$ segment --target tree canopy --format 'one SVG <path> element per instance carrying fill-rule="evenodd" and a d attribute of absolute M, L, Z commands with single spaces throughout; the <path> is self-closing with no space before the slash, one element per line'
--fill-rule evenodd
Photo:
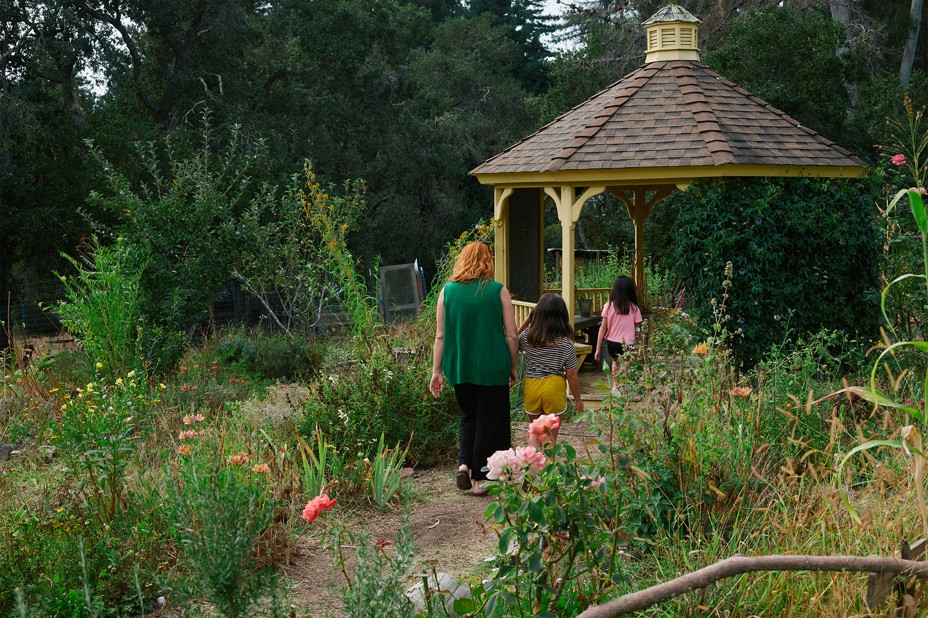
<path fill-rule="evenodd" d="M 86 146 L 86 139 L 137 188 L 151 181 L 134 144 L 173 141 L 174 148 L 197 148 L 179 137 L 209 112 L 218 135 L 234 134 L 266 146 L 267 158 L 256 181 L 283 183 L 310 158 L 321 177 L 335 183 L 362 179 L 367 188 L 364 210 L 348 242 L 363 261 L 434 263 L 446 241 L 491 213 L 490 191 L 468 176 L 468 170 L 642 63 L 644 43 L 640 22 L 663 5 L 657 0 L 578 0 L 560 3 L 559 20 L 545 14 L 546 3 L 536 0 L 279 0 L 264 3 L 245 0 L 0 0 L 0 221 L 2 278 L 35 276 L 61 264 L 58 252 L 72 253 L 93 232 L 91 222 L 117 224 L 118 216 L 86 200 L 92 190 L 106 191 L 105 175 Z M 865 157 L 875 158 L 885 116 L 900 108 L 902 43 L 911 29 L 910 0 L 879 2 L 841 0 L 796 2 L 691 0 L 680 4 L 702 19 L 700 45 L 705 63 L 832 139 Z M 928 29 L 920 29 L 908 85 L 918 105 L 924 93 Z"/>

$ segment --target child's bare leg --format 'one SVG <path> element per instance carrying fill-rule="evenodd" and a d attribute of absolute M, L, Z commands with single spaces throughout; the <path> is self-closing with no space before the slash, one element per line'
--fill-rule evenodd
<path fill-rule="evenodd" d="M 618 373 L 618 361 L 614 358 L 612 358 L 611 371 L 611 386 L 612 390 L 616 390 L 618 387 L 617 377 Z"/>
<path fill-rule="evenodd" d="M 528 434 L 528 445 L 536 448 L 540 448 L 540 442 L 536 436 L 532 434 Z M 527 413 L 529 420 L 529 425 L 540 417 L 540 413 Z"/>

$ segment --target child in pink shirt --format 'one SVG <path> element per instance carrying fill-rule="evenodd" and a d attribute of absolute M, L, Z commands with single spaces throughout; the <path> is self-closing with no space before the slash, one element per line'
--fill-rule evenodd
<path fill-rule="evenodd" d="M 615 281 L 611 291 L 609 300 L 602 308 L 602 322 L 600 326 L 595 354 L 595 358 L 598 362 L 601 358 L 602 343 L 605 340 L 609 354 L 612 359 L 612 367 L 613 385 L 618 369 L 618 360 L 628 348 L 634 345 L 637 325 L 643 321 L 638 305 L 637 294 L 634 283 L 628 276 L 618 276 Z"/>

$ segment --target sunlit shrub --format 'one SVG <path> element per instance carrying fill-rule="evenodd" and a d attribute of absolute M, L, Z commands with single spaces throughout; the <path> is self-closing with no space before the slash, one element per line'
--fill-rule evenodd
<path fill-rule="evenodd" d="M 72 394 L 67 392 L 62 398 L 60 420 L 53 424 L 51 440 L 60 450 L 66 473 L 77 480 L 81 496 L 92 508 L 101 525 L 105 524 L 123 510 L 126 487 L 125 482 L 133 463 L 139 437 L 149 427 L 151 398 L 147 389 L 147 378 L 131 370 L 125 377 L 89 383 Z"/>
<path fill-rule="evenodd" d="M 457 409 L 450 389 L 437 402 L 427 393 L 425 378 L 430 370 L 431 358 L 421 352 L 402 361 L 391 355 L 375 352 L 371 356 L 358 360 L 357 364 L 342 371 L 322 375 L 312 386 L 312 394 L 305 402 L 306 413 L 300 431 L 308 437 L 318 426 L 325 428 L 327 438 L 339 449 L 367 454 L 375 452 L 381 433 L 388 444 L 405 443 L 412 437 L 408 458 L 423 467 L 451 461 L 457 448 Z"/>
<path fill-rule="evenodd" d="M 91 361 L 99 366 L 97 370 L 112 378 L 142 367 L 141 344 L 143 310 L 141 282 L 141 272 L 135 264 L 138 258 L 134 253 L 136 249 L 119 239 L 113 247 L 102 246 L 95 240 L 92 254 L 76 259 L 65 256 L 77 273 L 72 277 L 59 275 L 65 284 L 66 296 L 56 310 L 64 326 L 80 340 Z"/>

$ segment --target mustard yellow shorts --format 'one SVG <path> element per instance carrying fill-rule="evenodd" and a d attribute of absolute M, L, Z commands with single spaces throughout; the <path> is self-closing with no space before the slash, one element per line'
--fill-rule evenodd
<path fill-rule="evenodd" d="M 553 375 L 542 378 L 525 378 L 525 411 L 530 414 L 560 414 L 565 411 L 567 406 L 566 387 L 566 380 L 564 376 Z"/>

